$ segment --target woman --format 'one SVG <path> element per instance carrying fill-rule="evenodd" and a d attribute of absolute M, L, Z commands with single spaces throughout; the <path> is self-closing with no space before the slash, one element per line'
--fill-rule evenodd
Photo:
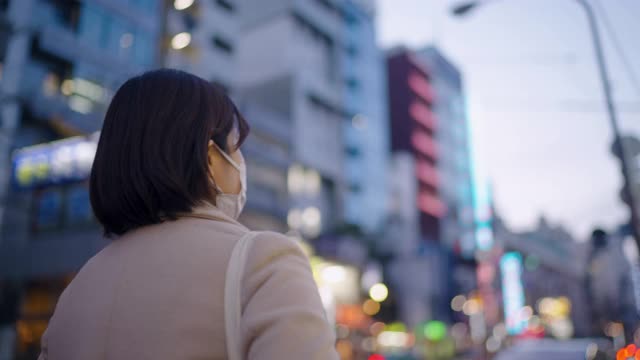
<path fill-rule="evenodd" d="M 97 218 L 113 241 L 84 266 L 61 296 L 43 339 L 42 359 L 67 360 L 126 359 L 337 359 L 332 331 L 326 320 L 307 260 L 297 244 L 283 235 L 269 232 L 253 233 L 236 221 L 246 200 L 245 164 L 239 147 L 248 134 L 248 125 L 229 98 L 206 81 L 181 71 L 162 69 L 129 79 L 116 93 L 107 111 L 90 178 L 91 203 Z"/>

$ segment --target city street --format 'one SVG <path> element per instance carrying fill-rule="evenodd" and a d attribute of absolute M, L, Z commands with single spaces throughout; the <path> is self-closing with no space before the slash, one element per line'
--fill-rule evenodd
<path fill-rule="evenodd" d="M 277 317 L 284 326 L 268 325 L 271 310 L 284 315 L 298 308 L 316 315 L 316 327 L 325 329 L 325 349 L 342 360 L 640 360 L 640 2 L 632 0 L 0 0 L 0 360 L 36 360 L 62 295 L 83 269 L 126 236 L 177 224 L 185 217 L 208 219 L 221 228 L 209 228 L 197 222 L 176 231 L 160 231 L 149 242 L 148 254 L 162 254 L 162 266 L 150 266 L 152 256 L 135 256 L 129 266 L 149 276 L 138 281 L 123 271 L 117 283 L 132 283 L 129 295 L 153 304 L 167 300 L 146 287 L 153 280 L 200 268 L 198 275 L 160 285 L 172 300 L 161 312 L 148 315 L 163 326 L 149 326 L 144 335 L 163 344 L 200 340 L 206 359 L 226 351 L 227 323 L 209 324 L 205 319 L 228 318 L 226 294 L 237 294 L 222 285 L 214 289 L 209 277 L 222 274 L 235 251 L 216 248 L 234 240 L 247 252 L 245 271 L 285 262 L 253 282 L 237 270 L 239 286 L 261 286 L 278 275 L 305 274 L 307 297 L 287 295 L 295 280 L 277 281 L 273 298 L 256 289 L 260 330 L 285 329 L 265 344 L 312 344 L 318 339 L 303 334 L 309 322 L 295 317 Z M 126 86 L 154 74 L 198 86 Z M 276 239 L 265 243 L 231 239 L 220 240 L 229 233 Z M 187 232 L 204 245 L 190 256 L 183 234 Z M 210 305 L 191 319 L 184 315 L 194 304 Z M 275 247 L 263 262 L 253 246 Z M 143 328 L 146 322 L 113 325 L 115 329 Z M 90 281 L 89 289 L 104 289 L 106 281 Z M 154 246 L 174 244 L 166 254 Z M 170 340 L 167 328 L 182 329 Z M 201 299 L 196 291 L 220 298 Z"/>

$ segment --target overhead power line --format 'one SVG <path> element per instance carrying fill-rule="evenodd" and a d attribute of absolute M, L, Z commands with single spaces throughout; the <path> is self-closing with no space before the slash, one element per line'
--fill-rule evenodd
<path fill-rule="evenodd" d="M 622 46 L 621 43 L 604 7 L 599 0 L 593 0 L 593 2 L 596 6 L 600 14 L 601 20 L 610 39 L 622 63 L 626 70 L 629 80 L 639 96 L 640 96 L 640 82 L 637 75 Z"/>

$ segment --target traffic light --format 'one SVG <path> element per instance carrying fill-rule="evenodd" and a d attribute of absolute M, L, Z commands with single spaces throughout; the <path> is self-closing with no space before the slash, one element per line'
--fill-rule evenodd
<path fill-rule="evenodd" d="M 620 159 L 623 153 L 624 153 L 629 172 L 629 177 L 628 181 L 625 181 L 621 190 L 621 199 L 628 205 L 630 205 L 630 200 L 625 190 L 627 186 L 632 190 L 634 190 L 634 194 L 640 194 L 640 168 L 640 140 L 633 136 L 627 135 L 629 136 L 623 136 L 620 145 L 617 141 L 612 144 L 611 151 L 613 155 Z"/>
<path fill-rule="evenodd" d="M 640 217 L 639 219 L 640 207 L 640 140 L 633 136 L 627 135 L 622 137 L 620 141 L 615 140 L 612 146 L 611 151 L 613 155 L 620 159 L 623 182 L 623 186 L 620 192 L 620 198 L 630 209 L 631 216 L 630 221 L 631 228 L 636 239 L 640 236 Z"/>

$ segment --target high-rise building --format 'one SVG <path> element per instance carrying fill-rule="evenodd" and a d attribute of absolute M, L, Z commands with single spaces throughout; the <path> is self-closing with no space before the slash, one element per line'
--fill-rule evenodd
<path fill-rule="evenodd" d="M 414 53 L 403 49 L 392 50 L 387 61 L 388 67 L 392 152 L 412 154 L 415 160 L 415 174 L 418 185 L 416 204 L 420 215 L 420 227 L 423 238 L 438 241 L 447 247 L 471 256 L 474 249 L 475 233 L 472 172 L 468 128 L 461 75 L 454 65 L 433 46 Z"/>
<path fill-rule="evenodd" d="M 413 53 L 405 49 L 392 49 L 388 55 L 387 62 L 389 109 L 391 129 L 391 148 L 393 153 L 407 153 L 413 156 L 415 164 L 415 178 L 418 185 L 416 195 L 415 203 L 410 206 L 417 206 L 421 234 L 422 238 L 429 241 L 437 241 L 440 237 L 440 220 L 447 214 L 447 208 L 440 192 L 442 180 L 438 169 L 442 154 L 437 144 L 437 133 L 441 123 L 434 113 L 434 102 L 436 98 L 431 81 L 433 75 L 429 73 L 424 63 Z"/>
<path fill-rule="evenodd" d="M 394 48 L 387 55 L 388 96 L 393 175 L 390 214 L 384 246 L 393 258 L 387 266 L 386 273 L 392 291 L 398 295 L 397 316 L 410 326 L 417 326 L 427 320 L 437 319 L 443 320 L 439 302 L 445 293 L 445 276 L 446 258 L 439 243 L 439 220 L 447 211 L 438 191 L 440 186 L 438 170 L 439 152 L 436 144 L 437 128 L 436 118 L 432 111 L 435 97 L 430 81 L 432 76 L 414 53 L 402 48 Z M 407 278 L 406 273 L 424 273 L 422 278 Z"/>
<path fill-rule="evenodd" d="M 475 236 L 473 182 L 469 133 L 469 127 L 465 107 L 465 98 L 461 75 L 458 69 L 435 47 L 428 47 L 417 52 L 416 56 L 424 63 L 430 77 L 429 82 L 434 91 L 435 96 L 431 110 L 437 120 L 437 127 L 435 135 L 438 154 L 437 170 L 439 178 L 439 197 L 444 204 L 447 210 L 440 219 L 440 242 L 469 258 L 473 256 L 475 248 Z"/>
<path fill-rule="evenodd" d="M 390 269 L 396 290 L 402 293 L 400 315 L 408 321 L 423 321 L 431 317 L 449 321 L 449 299 L 459 292 L 470 287 L 468 283 L 476 283 L 473 263 L 463 259 L 472 259 L 475 250 L 476 226 L 474 214 L 473 182 L 467 119 L 465 114 L 463 86 L 460 72 L 435 48 L 429 47 L 415 52 L 400 47 L 389 51 L 387 59 L 388 89 L 392 156 L 394 167 L 392 210 L 388 225 L 391 231 L 386 244 L 395 258 Z M 429 270 L 430 276 L 408 282 L 400 275 L 410 271 L 409 263 Z M 403 239 L 395 239 L 393 233 L 404 233 Z M 461 258 L 447 256 L 459 254 Z"/>
<path fill-rule="evenodd" d="M 384 53 L 377 47 L 374 24 L 375 8 L 371 2 L 361 1 L 356 3 L 349 1 L 344 4 L 343 10 L 347 20 L 345 24 L 345 50 L 342 56 L 342 65 L 346 87 L 344 101 L 349 112 L 355 114 L 351 120 L 344 123 L 345 155 L 344 165 L 347 188 L 345 196 L 345 222 L 359 225 L 365 232 L 379 232 L 387 216 L 388 169 L 390 150 L 388 134 L 388 113 L 386 97 L 386 77 Z"/>
<path fill-rule="evenodd" d="M 283 126 L 290 130 L 288 148 L 292 164 L 287 173 L 287 186 L 290 209 L 287 218 L 288 225 L 310 238 L 345 222 L 351 222 L 369 230 L 374 229 L 383 218 L 385 196 L 369 196 L 378 192 L 384 192 L 386 158 L 384 91 L 384 77 L 380 75 L 381 60 L 376 48 L 372 21 L 373 9 L 351 1 L 310 0 L 302 1 L 269 1 L 248 0 L 243 2 L 243 17 L 239 47 L 239 87 L 243 99 L 250 99 L 259 106 L 279 115 L 285 122 Z"/>
<path fill-rule="evenodd" d="M 0 14 L 3 24 L 0 34 L 0 61 L 2 68 L 0 103 L 3 132 L 0 156 L 4 159 L 12 158 L 12 163 L 2 162 L 0 171 L 3 175 L 0 215 L 2 219 L 0 242 L 0 299 L 3 322 L 0 326 L 0 349 L 14 349 L 11 337 L 17 321 L 17 357 L 28 359 L 38 350 L 38 341 L 57 297 L 73 273 L 104 244 L 90 208 L 86 180 L 96 147 L 94 132 L 100 129 L 104 113 L 113 93 L 121 83 L 132 75 L 159 65 L 162 10 L 161 2 L 156 0 L 103 1 L 14 0 L 0 2 Z"/>
<path fill-rule="evenodd" d="M 289 206 L 287 184 L 287 175 L 292 163 L 291 152 L 291 130 L 286 117 L 282 114 L 260 105 L 248 99 L 242 99 L 240 103 L 241 110 L 251 125 L 251 132 L 242 148 L 247 163 L 248 179 L 248 201 L 240 218 L 241 222 L 250 228 L 258 230 L 266 230 L 287 232 L 287 218 Z"/>

